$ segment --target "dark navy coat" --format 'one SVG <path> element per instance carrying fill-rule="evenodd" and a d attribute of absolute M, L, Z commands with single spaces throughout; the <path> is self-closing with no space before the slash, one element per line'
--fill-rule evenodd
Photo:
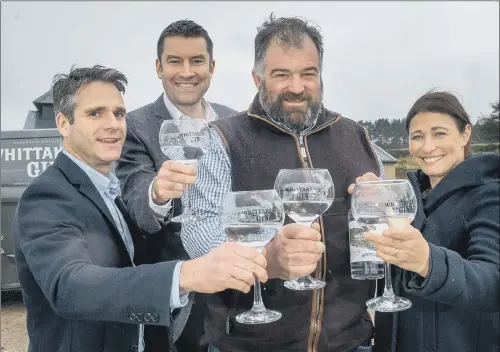
<path fill-rule="evenodd" d="M 430 266 L 428 276 L 424 279 L 417 274 L 396 268 L 393 272 L 395 293 L 412 300 L 412 308 L 398 313 L 376 313 L 375 324 L 375 351 L 420 352 L 499 352 L 500 289 L 499 252 L 500 220 L 499 177 L 500 156 L 493 153 L 471 155 L 456 167 L 423 197 L 421 192 L 430 189 L 429 178 L 420 170 L 407 174 L 419 200 L 419 210 L 412 226 L 421 231 L 430 246 Z"/>

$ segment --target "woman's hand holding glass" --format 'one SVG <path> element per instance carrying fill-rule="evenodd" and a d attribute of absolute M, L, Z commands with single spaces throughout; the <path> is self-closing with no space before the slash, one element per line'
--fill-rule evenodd
<path fill-rule="evenodd" d="M 357 182 L 352 195 L 351 204 L 351 209 L 354 219 L 360 223 L 367 232 L 374 231 L 378 231 L 377 236 L 393 226 L 397 231 L 407 227 L 413 220 L 417 212 L 417 203 L 415 194 L 411 185 L 407 180 L 380 180 L 378 181 L 369 181 Z M 367 301 L 367 307 L 383 312 L 395 312 L 407 309 L 411 307 L 411 303 L 408 299 L 396 296 L 393 291 L 390 263 L 386 261 L 384 265 L 385 273 L 385 288 L 382 296 Z M 390 255 L 398 255 L 397 248 Z M 393 240 L 392 244 L 396 244 L 401 245 Z M 390 242 L 386 240 L 386 244 Z"/>
<path fill-rule="evenodd" d="M 388 229 L 384 230 L 382 236 L 369 232 L 365 233 L 365 238 L 374 243 L 376 248 L 376 255 L 386 262 L 397 266 L 405 270 L 417 273 L 423 277 L 427 276 L 429 268 L 429 261 L 430 251 L 428 243 L 423 237 L 420 231 L 411 226 L 408 221 L 394 221 L 402 219 L 391 219 Z"/>

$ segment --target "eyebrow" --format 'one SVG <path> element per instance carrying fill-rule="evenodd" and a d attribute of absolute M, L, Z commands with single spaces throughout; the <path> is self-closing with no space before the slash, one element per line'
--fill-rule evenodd
<path fill-rule="evenodd" d="M 119 106 L 114 109 L 115 112 L 119 112 L 125 114 L 127 113 L 125 112 L 127 112 L 125 107 L 121 106 Z"/>
<path fill-rule="evenodd" d="M 189 58 L 191 59 L 206 59 L 205 55 L 201 54 L 198 54 L 200 55 L 196 55 Z"/>
<path fill-rule="evenodd" d="M 166 56 L 166 60 L 173 59 L 177 59 L 182 60 L 182 57 L 170 54 Z M 206 56 L 203 54 L 200 54 L 190 57 L 190 59 L 206 59 Z"/>
<path fill-rule="evenodd" d="M 97 106 L 99 107 L 94 107 L 86 109 L 85 112 L 87 114 L 93 112 L 100 112 L 100 113 L 108 109 L 104 106 Z M 122 112 L 120 113 L 126 114 L 126 110 L 125 107 L 121 106 L 118 106 L 113 109 L 114 112 Z"/>
<path fill-rule="evenodd" d="M 312 67 L 308 67 L 302 70 L 302 72 L 311 71 L 319 72 L 319 69 L 315 66 L 310 66 Z"/>
<path fill-rule="evenodd" d="M 443 129 L 447 131 L 448 131 L 448 129 L 444 127 L 438 126 L 434 127 L 433 128 L 432 126 L 431 131 L 439 130 L 437 129 Z M 409 134 L 411 135 L 417 133 L 424 133 L 420 130 L 416 130 L 418 131 L 414 131 Z"/>
<path fill-rule="evenodd" d="M 272 74 L 281 72 L 286 73 L 290 72 L 290 70 L 281 68 L 275 68 L 277 69 L 273 69 L 270 73 L 272 76 Z M 308 67 L 300 71 L 303 72 L 312 71 L 319 72 L 319 70 L 317 67 L 314 66 Z"/>

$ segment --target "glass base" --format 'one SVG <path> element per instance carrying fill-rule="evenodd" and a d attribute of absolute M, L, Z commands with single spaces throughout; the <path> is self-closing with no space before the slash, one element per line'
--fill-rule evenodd
<path fill-rule="evenodd" d="M 281 313 L 273 310 L 266 309 L 262 310 L 251 310 L 240 314 L 236 316 L 236 322 L 243 324 L 262 324 L 274 322 L 278 320 L 282 317 Z"/>
<path fill-rule="evenodd" d="M 396 312 L 405 310 L 410 308 L 412 305 L 411 301 L 405 298 L 400 297 L 388 298 L 382 296 L 371 299 L 366 302 L 367 309 L 372 309 L 379 312 Z"/>
<path fill-rule="evenodd" d="M 203 219 L 202 218 L 193 214 L 190 210 L 185 210 L 183 213 L 177 216 L 172 218 L 170 221 L 176 223 L 183 223 L 200 221 Z"/>
<path fill-rule="evenodd" d="M 326 283 L 320 280 L 315 279 L 310 276 L 299 278 L 295 280 L 289 280 L 284 282 L 284 286 L 289 289 L 294 290 L 310 290 L 322 288 L 326 286 Z"/>

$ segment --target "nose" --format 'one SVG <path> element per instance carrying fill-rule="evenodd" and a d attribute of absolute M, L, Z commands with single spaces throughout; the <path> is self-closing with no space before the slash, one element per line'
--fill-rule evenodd
<path fill-rule="evenodd" d="M 427 136 L 424 140 L 424 145 L 423 143 L 422 151 L 427 154 L 430 154 L 436 147 L 436 146 L 432 138 L 428 137 Z"/>
<path fill-rule="evenodd" d="M 304 85 L 299 75 L 293 75 L 290 82 L 288 89 L 291 92 L 298 95 L 299 94 L 301 94 L 304 90 Z"/>
<path fill-rule="evenodd" d="M 189 60 L 184 60 L 183 65 L 183 69 L 180 73 L 180 76 L 184 78 L 188 78 L 193 76 L 194 74 L 191 70 L 191 65 Z"/>
<path fill-rule="evenodd" d="M 112 112 L 111 112 L 107 114 L 106 123 L 106 128 L 108 129 L 112 129 L 114 130 L 119 129 L 122 123 L 123 118 L 119 118 Z"/>

